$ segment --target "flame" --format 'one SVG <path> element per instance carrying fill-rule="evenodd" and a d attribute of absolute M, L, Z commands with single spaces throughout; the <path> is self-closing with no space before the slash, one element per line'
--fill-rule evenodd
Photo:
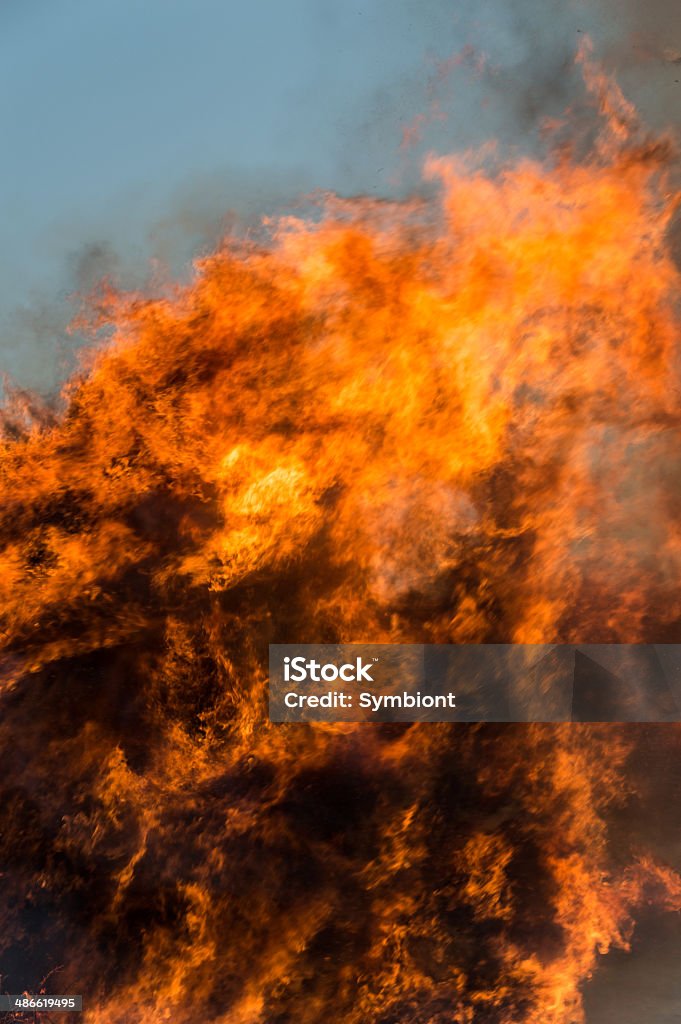
<path fill-rule="evenodd" d="M 266 719 L 267 642 L 677 641 L 681 617 L 679 504 L 679 270 L 673 258 L 674 152 L 671 140 L 648 138 L 622 93 L 594 65 L 587 45 L 579 58 L 601 119 L 598 134 L 559 136 L 544 159 L 502 159 L 495 149 L 426 160 L 429 197 L 393 203 L 327 196 L 309 216 L 279 218 L 260 239 L 227 238 L 219 250 L 198 261 L 192 283 L 155 298 L 103 288 L 78 324 L 99 341 L 63 393 L 63 410 L 49 415 L 18 393 L 6 403 L 0 467 L 0 557 L 3 796 L 0 964 L 9 989 L 35 985 L 58 964 L 57 987 L 86 992 L 87 1022 L 218 1021 L 227 1024 L 298 1021 L 580 1024 L 584 986 L 609 948 L 629 948 L 639 906 L 681 910 L 680 876 L 629 837 L 613 842 L 616 814 L 637 814 L 644 731 L 599 726 L 271 726 Z M 677 756 L 680 733 L 668 726 L 653 741 Z"/>

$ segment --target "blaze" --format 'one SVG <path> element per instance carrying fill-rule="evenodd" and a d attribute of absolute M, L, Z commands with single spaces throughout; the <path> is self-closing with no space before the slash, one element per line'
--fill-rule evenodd
<path fill-rule="evenodd" d="M 672 867 L 633 838 L 650 742 L 678 757 L 679 731 L 598 726 L 272 726 L 265 711 L 268 642 L 678 642 L 681 619 L 679 272 L 674 253 L 675 151 L 671 140 L 649 138 L 615 85 L 597 71 L 586 48 L 580 58 L 600 122 L 580 135 L 558 125 L 544 158 L 504 158 L 494 149 L 427 160 L 428 196 L 397 202 L 327 197 L 308 215 L 271 221 L 258 239 L 231 238 L 197 262 L 192 282 L 154 297 L 102 288 L 78 322 L 94 341 L 55 414 L 16 394 L 5 403 L 0 478 L 2 888 L 0 962 L 8 990 L 33 989 L 57 966 L 48 984 L 87 995 L 85 1021 L 315 1024 L 326 1017 L 358 1024 L 576 1024 L 584 1020 L 583 988 L 607 950 L 630 946 L 638 907 L 681 910 L 681 882 Z"/>

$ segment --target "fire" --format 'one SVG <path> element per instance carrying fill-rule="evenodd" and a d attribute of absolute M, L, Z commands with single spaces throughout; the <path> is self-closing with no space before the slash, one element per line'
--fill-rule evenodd
<path fill-rule="evenodd" d="M 88 1022 L 167 1021 L 388 1023 L 575 1024 L 584 1020 L 583 988 L 609 948 L 629 948 L 638 906 L 681 910 L 681 881 L 671 868 L 613 828 L 618 814 L 637 815 L 646 732 L 600 726 L 271 726 L 265 708 L 267 642 L 662 642 L 680 639 L 679 273 L 671 244 L 676 206 L 673 143 L 648 137 L 619 91 L 596 70 L 586 49 L 580 58 L 601 115 L 599 133 L 567 136 L 562 125 L 545 158 L 504 160 L 494 149 L 426 161 L 431 197 L 394 202 L 328 197 L 308 217 L 279 219 L 260 239 L 231 238 L 197 263 L 192 283 L 155 298 L 103 288 L 82 321 L 99 341 L 64 391 L 62 412 L 48 414 L 18 395 L 6 403 L 0 469 L 0 556 L 3 794 L 0 966 L 10 990 L 36 986 L 58 964 L 51 986 L 85 993 Z M 654 740 L 676 754 L 680 733 L 666 726 Z"/>

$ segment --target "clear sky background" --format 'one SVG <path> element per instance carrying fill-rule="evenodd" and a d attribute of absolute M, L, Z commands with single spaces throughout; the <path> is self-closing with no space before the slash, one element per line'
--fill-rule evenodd
<path fill-rule="evenodd" d="M 672 118 L 681 96 L 681 67 L 659 56 L 663 47 L 681 46 L 678 4 L 657 0 L 644 5 L 620 0 L 251 0 L 2 0 L 0 7 L 0 86 L 2 237 L 0 280 L 0 366 L 22 384 L 48 389 L 67 371 L 65 326 L 72 312 L 66 296 L 109 272 L 128 285 L 142 281 L 153 256 L 180 273 L 194 253 L 218 238 L 228 210 L 253 218 L 316 188 L 389 195 L 413 187 L 424 149 L 458 150 L 491 135 L 520 148 L 533 147 L 540 117 L 560 112 L 574 96 L 575 74 L 571 62 L 582 31 L 590 31 L 604 59 L 617 68 L 634 96 L 655 121 Z M 448 116 L 425 129 L 421 144 L 407 154 L 400 150 L 403 129 L 420 113 L 426 113 L 434 96 Z M 439 81 L 435 66 L 468 45 L 487 55 L 489 74 L 479 77 L 469 62 Z"/>

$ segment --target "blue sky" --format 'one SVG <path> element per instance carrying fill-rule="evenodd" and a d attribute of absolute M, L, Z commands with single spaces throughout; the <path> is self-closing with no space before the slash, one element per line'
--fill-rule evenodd
<path fill-rule="evenodd" d="M 401 130 L 417 113 L 427 110 L 435 60 L 447 58 L 469 43 L 485 51 L 498 70 L 497 83 L 482 83 L 465 67 L 440 86 L 438 96 L 449 117 L 426 130 L 422 148 L 457 149 L 493 134 L 515 144 L 530 145 L 538 116 L 562 109 L 573 80 L 568 64 L 582 27 L 609 45 L 618 34 L 598 3 L 582 0 L 545 4 L 534 0 L 254 0 L 246 4 L 223 0 L 4 0 L 0 12 L 0 114 L 3 142 L 0 184 L 4 215 L 0 299 L 0 367 L 24 384 L 47 389 L 62 375 L 69 293 L 101 272 L 115 271 L 125 284 L 141 280 L 152 256 L 178 268 L 219 233 L 222 217 L 231 209 L 252 217 L 314 188 L 389 194 L 413 184 L 420 153 L 400 154 Z M 618 27 L 626 22 L 625 8 L 618 8 Z M 633 83 L 645 97 L 645 79 Z"/>
<path fill-rule="evenodd" d="M 0 186 L 4 208 L 0 316 L 4 330 L 3 367 L 24 381 L 45 386 L 58 371 L 49 339 L 34 337 L 62 319 L 64 293 L 73 287 L 74 264 L 81 266 L 92 246 L 105 266 L 115 252 L 125 265 L 139 268 L 159 244 L 165 258 L 175 248 L 185 254 L 179 234 L 194 236 L 231 207 L 250 212 L 309 188 L 375 187 L 370 168 L 363 166 L 362 120 L 373 95 L 384 85 L 418 69 L 440 33 L 452 36 L 452 13 L 445 3 L 424 19 L 417 4 L 397 3 L 387 18 L 387 4 L 262 0 L 249 4 L 204 0 L 5 0 L 0 13 L 3 146 Z M 386 131 L 399 144 L 398 124 Z M 356 168 L 346 155 L 356 150 Z"/>

